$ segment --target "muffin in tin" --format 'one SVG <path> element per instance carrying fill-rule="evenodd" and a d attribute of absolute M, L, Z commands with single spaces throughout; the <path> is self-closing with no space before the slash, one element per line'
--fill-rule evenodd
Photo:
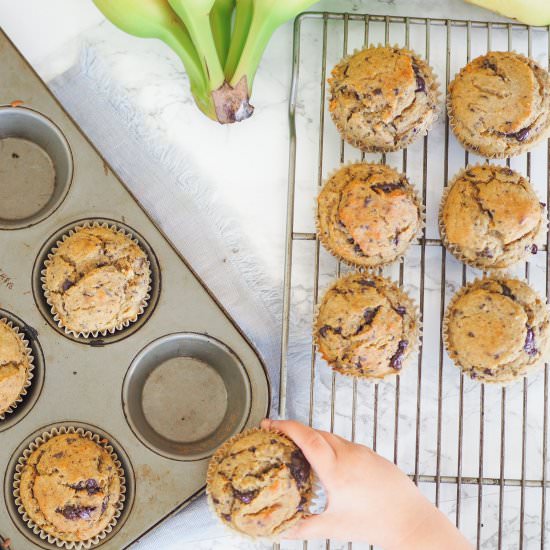
<path fill-rule="evenodd" d="M 496 269 L 505 268 L 537 252 L 547 226 L 544 204 L 540 203 L 529 181 L 509 168 L 495 165 L 480 165 L 466 168 L 458 174 L 449 187 L 443 198 L 439 218 L 439 225 L 443 243 L 457 258 L 474 267 L 482 269 Z"/>
<path fill-rule="evenodd" d="M 490 52 L 473 60 L 460 71 L 449 86 L 448 109 L 450 123 L 456 137 L 467 150 L 486 157 L 503 158 L 517 155 L 531 148 L 550 134 L 550 76 L 548 72 L 531 59 L 513 52 Z"/>
<path fill-rule="evenodd" d="M 313 475 L 309 464 L 300 450 L 290 439 L 281 434 L 261 429 L 253 429 L 233 437 L 218 449 L 210 461 L 207 476 L 207 492 L 210 506 L 226 526 L 248 536 L 273 538 L 285 531 L 308 513 L 309 505 L 313 497 Z"/>
<path fill-rule="evenodd" d="M 314 325 L 314 338 L 317 348 L 323 357 L 334 370 L 343 374 L 378 381 L 400 373 L 412 351 L 417 347 L 420 324 L 417 309 L 413 302 L 398 286 L 388 279 L 367 273 L 352 273 L 337 280 L 326 292 L 321 300 Z"/>
<path fill-rule="evenodd" d="M 342 167 L 329 178 L 320 193 L 317 202 L 317 227 L 319 239 L 330 252 L 347 263 L 363 267 L 377 267 L 399 259 L 405 252 L 422 225 L 422 209 L 413 188 L 405 176 L 387 165 L 379 164 L 358 163 Z"/>
<path fill-rule="evenodd" d="M 137 319 L 147 303 L 150 284 L 150 264 L 145 252 L 131 237 L 115 227 L 110 227 L 105 224 L 95 224 L 90 226 L 79 227 L 63 239 L 52 251 L 45 263 L 43 286 L 47 300 L 58 323 L 66 330 L 76 335 L 103 334 L 121 329 Z"/>
<path fill-rule="evenodd" d="M 334 67 L 329 81 L 329 111 L 344 140 L 364 151 L 379 152 L 395 151 L 404 148 L 415 139 L 425 134 L 437 118 L 439 93 L 437 83 L 429 65 L 415 52 L 403 48 L 384 46 L 371 46 L 345 58 Z"/>
<path fill-rule="evenodd" d="M 22 510 L 31 524 L 37 526 L 40 531 L 60 541 L 69 542 L 75 541 L 80 542 L 89 541 L 105 532 L 119 514 L 122 479 L 114 457 L 102 446 L 90 438 L 76 433 L 61 433 L 41 442 L 29 455 L 25 461 L 20 473 L 18 492 Z"/>
<path fill-rule="evenodd" d="M 546 302 L 526 283 L 517 279 L 501 276 L 493 276 L 477 280 L 463 288 L 454 296 L 446 311 L 443 330 L 446 348 L 452 360 L 467 374 L 472 378 L 483 382 L 506 384 L 526 375 L 548 358 L 550 335 L 550 320 Z"/>

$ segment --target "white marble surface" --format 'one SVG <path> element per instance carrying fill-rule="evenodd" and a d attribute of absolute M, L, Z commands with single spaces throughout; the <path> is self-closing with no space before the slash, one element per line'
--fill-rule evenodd
<path fill-rule="evenodd" d="M 258 345 L 276 368 L 284 242 L 288 149 L 287 111 L 290 79 L 291 24 L 278 31 L 268 49 L 256 80 L 254 101 L 257 111 L 252 119 L 238 126 L 221 128 L 202 117 L 191 102 L 178 60 L 159 43 L 129 38 L 111 27 L 87 0 L 18 0 L 16 10 L 12 1 L 0 0 L 0 24 L 45 79 L 51 80 L 79 61 L 84 50 L 96 72 L 113 81 L 104 89 L 117 91 L 112 106 L 124 105 L 132 114 L 131 124 L 141 127 L 145 146 L 153 150 L 161 145 L 150 140 L 155 135 L 202 178 L 217 215 L 222 215 L 241 240 L 239 248 L 222 241 L 219 264 L 204 266 L 206 280 L 213 270 L 240 270 L 243 250 L 254 260 L 254 275 L 260 274 L 257 284 L 245 273 L 242 282 L 255 296 L 260 286 L 266 328 L 272 330 L 273 340 L 267 342 L 244 315 L 240 320 L 257 338 Z M 312 231 L 312 199 L 317 181 L 321 26 L 314 21 L 304 24 L 303 61 L 298 98 L 297 231 Z M 420 474 L 432 475 L 436 472 L 439 335 L 439 306 L 441 295 L 440 251 L 433 247 L 426 254 L 424 354 L 422 376 Z M 311 241 L 296 244 L 293 293 L 292 360 L 290 364 L 289 415 L 307 421 L 308 410 L 313 247 Z M 350 12 L 500 20 L 495 16 L 456 0 L 445 2 L 433 0 L 324 0 L 316 8 Z M 441 475 L 457 475 L 459 375 L 444 358 L 441 418 Z M 414 472 L 417 370 L 414 366 L 403 374 L 400 387 L 398 464 L 409 472 Z M 214 530 L 208 524 L 182 538 L 175 522 L 172 534 L 165 528 L 162 539 L 147 538 L 136 548 L 251 548 L 255 546 Z M 529 378 L 527 415 L 526 478 L 541 479 L 542 407 L 542 374 Z M 521 478 L 521 440 L 523 389 L 521 382 L 506 391 L 506 477 Z M 463 476 L 478 476 L 479 440 L 479 385 L 465 380 Z M 486 388 L 485 397 L 484 476 L 499 478 L 501 390 Z M 428 199 L 428 237 L 436 237 L 435 214 L 443 182 L 444 130 L 441 123 L 429 134 Z M 377 449 L 390 458 L 394 457 L 395 383 L 380 385 Z M 373 390 L 371 385 L 358 384 L 356 440 L 373 445 Z M 518 549 L 519 488 L 507 487 L 504 494 L 503 523 L 503 548 Z M 330 428 L 330 400 L 332 379 L 329 370 L 318 362 L 315 384 L 315 426 Z M 499 488 L 489 487 L 484 490 L 482 548 L 496 548 L 499 507 Z M 347 437 L 351 435 L 351 382 L 338 378 L 336 385 L 335 431 Z M 526 490 L 526 549 L 540 547 L 540 489 Z M 477 486 L 464 487 L 461 502 L 461 526 L 472 539 L 476 538 Z M 339 164 L 339 140 L 327 118 L 322 176 Z M 419 293 L 419 252 L 413 248 L 404 267 L 404 284 L 414 297 Z M 445 36 L 436 30 L 431 36 L 431 61 L 443 81 L 445 74 Z M 541 146 L 532 154 L 532 177 L 545 198 L 546 154 Z M 407 173 L 418 186 L 422 181 L 422 143 L 411 146 L 407 162 Z M 341 24 L 331 22 L 328 51 L 329 66 L 341 56 Z M 462 270 L 452 258 L 448 262 L 444 295 L 448 298 L 461 282 Z M 441 487 L 441 505 L 454 519 L 456 512 L 456 487 L 450 483 Z M 539 253 L 529 270 L 532 282 L 543 289 L 545 256 Z M 451 74 L 463 64 L 466 56 L 463 38 L 457 31 Z M 449 175 L 464 163 L 464 154 L 451 138 Z M 321 263 L 321 282 L 327 283 L 335 272 L 334 262 L 323 253 Z M 362 28 L 351 26 L 349 49 L 362 44 Z M 155 211 L 154 191 L 141 197 L 162 226 L 161 215 Z M 411 31 L 412 44 L 424 54 L 424 35 Z M 535 53 L 544 64 L 548 46 L 534 41 Z M 72 112 L 83 127 L 91 123 L 85 110 Z M 94 137 L 100 149 L 109 140 L 96 127 Z M 402 169 L 402 154 L 388 155 L 388 162 Z M 228 303 L 228 307 L 238 319 L 243 304 Z M 480 36 L 471 54 L 484 50 L 485 43 Z M 358 153 L 346 147 L 345 161 L 356 159 Z M 184 253 L 193 254 L 186 243 L 173 236 Z M 377 29 L 370 40 L 383 41 L 383 28 Z M 515 49 L 526 48 L 524 37 L 516 37 Z M 222 222 L 209 237 L 224 235 Z M 513 163 L 519 170 L 526 171 L 525 159 Z M 422 487 L 433 498 L 433 483 Z M 390 41 L 402 41 L 399 28 Z M 130 165 L 125 170 L 133 187 L 132 170 Z M 283 548 L 301 548 L 300 544 L 284 543 Z M 495 33 L 494 40 L 502 44 L 503 37 Z M 57 90 L 70 98 L 70 90 Z M 389 273 L 398 278 L 398 268 Z"/>

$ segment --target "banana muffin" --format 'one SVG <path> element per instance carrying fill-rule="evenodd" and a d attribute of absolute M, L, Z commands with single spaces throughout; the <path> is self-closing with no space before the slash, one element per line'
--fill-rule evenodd
<path fill-rule="evenodd" d="M 411 352 L 417 345 L 419 329 L 419 321 L 416 307 L 410 298 L 396 285 L 388 279 L 367 273 L 352 273 L 337 280 L 325 293 L 320 304 L 314 327 L 314 340 L 321 355 L 336 372 L 377 381 L 392 375 L 399 374 Z"/>
<path fill-rule="evenodd" d="M 116 516 L 121 494 L 121 481 L 118 468 L 109 452 L 91 439 L 77 433 L 64 433 L 53 437 L 40 445 L 30 454 L 21 471 L 19 493 L 21 504 L 28 518 L 44 532 L 63 541 L 86 541 L 104 532 Z"/>
<path fill-rule="evenodd" d="M 345 58 L 335 66 L 328 81 L 330 94 L 329 107 L 333 120 L 342 136 L 346 141 L 364 151 L 379 152 L 395 151 L 404 148 L 416 138 L 425 135 L 437 117 L 438 86 L 430 67 L 422 58 L 412 51 L 396 47 L 371 46 Z"/>
<path fill-rule="evenodd" d="M 313 496 L 312 482 L 313 478 L 310 466 L 301 451 L 290 439 L 279 433 L 258 429 L 253 429 L 232 438 L 219 448 L 210 461 L 207 477 L 207 492 L 210 505 L 223 522 L 231 528 L 252 537 L 273 537 L 285 531 L 308 513 L 310 503 Z"/>
<path fill-rule="evenodd" d="M 490 52 L 473 60 L 461 70 L 449 86 L 448 107 L 450 122 L 456 137 L 466 149 L 486 157 L 503 158 L 517 155 L 531 148 L 550 134 L 550 74 L 533 60 L 513 52 Z"/>
<path fill-rule="evenodd" d="M 548 358 L 550 327 L 548 309 L 544 300 L 524 282 L 511 278 L 493 276 L 475 281 L 462 289 L 454 296 L 447 309 L 444 321 L 444 332 L 445 344 L 450 357 L 463 372 L 472 378 L 483 382 L 505 384 L 526 375 L 535 367 Z"/>
<path fill-rule="evenodd" d="M 110 332 L 127 325 L 136 319 L 143 309 L 147 296 L 150 280 L 150 267 L 145 252 L 129 237 L 113 228 L 105 226 L 80 227 L 56 248 L 46 263 L 44 286 L 46 297 L 62 327 L 78 335 L 84 335 Z"/>
<path fill-rule="evenodd" d="M 386 165 L 378 164 L 358 163 L 342 167 L 326 182 L 318 197 L 317 224 L 319 239 L 331 253 L 350 264 L 365 267 L 376 267 L 393 261 L 402 256 L 422 225 L 421 209 L 416 195 L 406 176 Z"/>
<path fill-rule="evenodd" d="M 28 351 L 23 341 L 17 332 L 5 322 L 0 320 L 0 417 L 2 417 L 11 407 L 15 405 L 21 395 L 29 380 L 30 360 Z"/>
<path fill-rule="evenodd" d="M 443 199 L 440 211 L 439 225 L 443 243 L 457 258 L 474 267 L 482 269 L 504 268 L 524 259 L 530 254 L 536 254 L 542 236 L 546 229 L 546 219 L 544 215 L 544 204 L 540 203 L 528 180 L 509 168 L 493 165 L 482 165 L 467 168 L 457 175 Z"/>

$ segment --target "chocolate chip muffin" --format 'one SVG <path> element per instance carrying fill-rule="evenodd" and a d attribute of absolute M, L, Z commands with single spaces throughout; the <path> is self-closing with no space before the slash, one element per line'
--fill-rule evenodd
<path fill-rule="evenodd" d="M 531 148 L 550 134 L 550 74 L 533 60 L 513 52 L 490 52 L 473 60 L 461 70 L 449 86 L 448 107 L 450 122 L 456 137 L 466 149 L 486 157 L 503 158 L 517 155 Z"/>
<path fill-rule="evenodd" d="M 112 332 L 123 327 L 136 320 L 143 309 L 147 299 L 150 280 L 150 271 L 149 262 L 144 251 L 130 237 L 114 228 L 96 225 L 79 228 L 63 240 L 46 261 L 45 275 L 43 280 L 46 297 L 56 318 L 62 327 L 76 335 L 85 335 Z"/>
<path fill-rule="evenodd" d="M 479 381 L 491 383 L 508 383 L 528 374 L 532 369 L 548 358 L 550 327 L 548 309 L 544 300 L 525 283 L 516 279 L 494 276 L 475 281 L 459 291 L 449 304 L 444 321 L 444 332 L 445 344 L 450 357 L 464 373 Z"/>
<path fill-rule="evenodd" d="M 110 453 L 103 447 L 91 439 L 77 433 L 63 433 L 52 437 L 38 446 L 28 457 L 21 471 L 19 489 L 19 496 L 23 510 L 29 520 L 45 533 L 63 541 L 87 541 L 102 533 L 112 523 L 118 512 L 121 495 L 121 481 L 119 469 Z"/>
<path fill-rule="evenodd" d="M 417 311 L 413 302 L 397 285 L 385 278 L 366 273 L 352 273 L 337 280 L 325 293 L 320 304 L 314 327 L 314 339 L 320 353 L 334 370 L 343 374 L 370 379 L 376 381 L 400 373 L 408 356 L 417 345 L 419 329 L 419 321 Z"/>
<path fill-rule="evenodd" d="M 310 502 L 313 496 L 311 468 L 301 451 L 291 440 L 281 434 L 260 429 L 253 429 L 234 437 L 228 441 L 215 453 L 210 462 L 207 477 L 207 491 L 209 502 L 215 512 L 227 526 L 252 537 L 273 537 L 282 533 L 307 514 Z"/>
<path fill-rule="evenodd" d="M 329 251 L 339 258 L 350 264 L 365 267 L 374 267 L 384 265 L 401 257 L 408 247 L 422 225 L 421 207 L 414 191 L 406 177 L 387 165 L 378 164 L 358 163 L 342 167 L 326 182 L 318 198 L 317 225 L 319 239 Z"/>
<path fill-rule="evenodd" d="M 329 110 L 338 129 L 346 141 L 364 151 L 377 152 L 395 151 L 405 147 L 418 137 L 425 135 L 437 117 L 438 87 L 431 69 L 423 59 L 412 51 L 395 47 L 371 46 L 343 59 L 332 71 L 332 77 L 328 79 L 330 93 Z"/>
<path fill-rule="evenodd" d="M 11 411 L 16 404 L 25 389 L 29 385 L 31 361 L 29 350 L 16 330 L 0 319 L 0 418 L 3 418 L 6 413 Z"/>
<path fill-rule="evenodd" d="M 540 203 L 528 180 L 509 168 L 493 165 L 482 165 L 467 168 L 457 175 L 443 199 L 439 217 L 439 225 L 443 243 L 457 258 L 474 267 L 482 269 L 505 268 L 537 252 L 541 237 L 546 229 L 546 219 L 544 213 L 544 204 Z"/>

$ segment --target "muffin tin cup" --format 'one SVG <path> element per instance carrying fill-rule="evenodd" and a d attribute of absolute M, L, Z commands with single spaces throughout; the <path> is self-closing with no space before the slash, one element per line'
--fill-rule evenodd
<path fill-rule="evenodd" d="M 368 48 L 382 48 L 393 47 L 414 56 L 419 62 L 418 64 L 429 78 L 433 84 L 429 87 L 435 96 L 434 101 L 435 106 L 433 119 L 422 132 L 411 135 L 410 138 L 398 146 L 390 147 L 369 147 L 356 140 L 349 138 L 346 134 L 346 130 L 338 122 L 330 111 L 331 118 L 341 136 L 347 143 L 360 150 L 366 153 L 386 153 L 399 151 L 406 148 L 415 141 L 427 135 L 433 126 L 438 120 L 442 110 L 441 105 L 441 87 L 436 73 L 432 67 L 426 62 L 424 58 L 411 49 L 401 48 L 397 44 L 393 46 L 380 44 L 367 46 L 361 49 L 354 49 L 353 53 L 344 56 L 336 65 L 348 60 L 354 55 Z"/>
<path fill-rule="evenodd" d="M 311 515 L 310 510 L 312 505 L 319 497 L 321 490 L 321 484 L 315 472 L 311 468 L 311 484 L 312 488 L 310 496 L 308 500 L 304 505 L 304 510 L 303 515 L 287 525 L 284 530 L 271 536 L 256 537 L 234 528 L 227 522 L 222 519 L 217 512 L 210 493 L 210 488 L 215 471 L 215 461 L 219 456 L 224 455 L 231 445 L 240 439 L 249 435 L 259 432 L 267 432 L 262 428 L 250 428 L 240 433 L 235 435 L 226 441 L 219 447 L 211 458 L 208 467 L 206 478 L 206 493 L 208 505 L 211 513 L 224 528 L 228 535 L 233 536 L 236 534 L 245 539 L 251 541 L 269 544 L 279 542 L 283 534 L 303 519 Z M 289 436 L 278 430 L 269 430 L 268 433 L 275 433 L 285 438 L 290 440 Z"/>
<path fill-rule="evenodd" d="M 0 323 L 3 323 L 13 330 L 24 346 L 24 351 L 28 361 L 27 377 L 23 387 L 19 395 L 4 412 L 0 412 L 0 422 L 6 419 L 6 417 L 15 411 L 17 407 L 24 399 L 27 395 L 33 379 L 34 377 L 34 358 L 29 342 L 21 331 L 19 327 L 10 320 L 4 317 L 0 317 Z"/>
<path fill-rule="evenodd" d="M 13 478 L 13 496 L 16 507 L 23 520 L 30 530 L 42 540 L 52 545 L 69 550 L 87 550 L 101 543 L 113 530 L 120 518 L 126 502 L 126 475 L 118 456 L 112 446 L 101 436 L 81 427 L 67 426 L 60 426 L 44 432 L 33 440 L 17 461 Z M 117 468 L 120 481 L 120 498 L 117 504 L 117 511 L 107 527 L 99 534 L 85 541 L 65 541 L 44 531 L 28 516 L 22 503 L 20 491 L 21 472 L 30 455 L 42 445 L 53 437 L 62 434 L 77 434 L 93 441 L 107 451 L 111 456 Z"/>
<path fill-rule="evenodd" d="M 550 137 L 550 115 L 548 118 L 546 126 L 541 132 L 536 140 L 521 144 L 515 149 L 513 154 L 499 153 L 488 155 L 480 152 L 478 147 L 470 143 L 459 135 L 457 128 L 458 123 L 453 114 L 453 110 L 451 104 L 451 93 L 452 87 L 457 77 L 461 75 L 467 66 L 475 60 L 475 59 L 460 69 L 448 86 L 446 101 L 446 108 L 448 116 L 448 120 L 454 136 L 464 149 L 472 153 L 488 159 L 504 159 L 518 156 L 528 151 L 544 140 Z M 530 65 L 535 65 L 544 70 L 537 62 L 530 58 L 521 54 L 514 50 L 508 52 L 515 54 L 519 57 L 528 61 Z"/>
<path fill-rule="evenodd" d="M 91 337 L 96 338 L 100 336 L 104 337 L 127 328 L 133 323 L 143 314 L 149 303 L 152 289 L 151 282 L 151 259 L 147 257 L 147 266 L 149 270 L 149 282 L 147 293 L 142 301 L 137 315 L 132 318 L 125 321 L 108 330 L 84 332 L 78 332 L 64 325 L 57 313 L 50 297 L 50 293 L 47 288 L 46 283 L 46 273 L 48 268 L 55 253 L 64 241 L 79 231 L 86 228 L 96 228 L 100 227 L 110 229 L 123 235 L 131 240 L 143 250 L 138 240 L 127 230 L 122 228 L 115 223 L 111 223 L 90 220 L 79 223 L 66 234 L 65 233 L 51 250 L 44 262 L 44 268 L 40 271 L 43 294 L 50 309 L 53 319 L 62 330 L 68 335 L 77 338 L 87 339 Z"/>
<path fill-rule="evenodd" d="M 438 212 L 438 225 L 442 243 L 449 252 L 459 261 L 474 268 L 495 273 L 501 273 L 512 266 L 522 261 L 528 261 L 530 253 L 526 251 L 524 258 L 519 259 L 515 262 L 499 267 L 489 266 L 466 257 L 461 252 L 460 247 L 448 241 L 445 225 L 443 222 L 443 207 L 454 184 L 469 170 L 479 167 L 485 167 L 488 165 L 477 163 L 479 164 L 469 165 L 457 173 L 443 190 Z M 544 243 L 543 237 L 548 228 L 548 221 L 545 213 L 547 208 L 545 207 L 542 213 L 543 222 L 535 238 L 534 243 L 539 247 Z M 532 190 L 540 204 L 543 204 L 534 189 Z"/>
<path fill-rule="evenodd" d="M 322 300 L 326 294 L 341 281 L 346 278 L 357 275 L 357 272 L 353 272 L 336 279 L 327 286 L 321 298 L 315 307 L 312 326 L 313 341 L 317 351 L 333 371 L 348 378 L 364 380 L 376 384 L 393 379 L 404 371 L 412 360 L 412 358 L 418 351 L 422 336 L 423 326 L 419 308 L 412 298 L 393 281 L 391 279 L 366 272 L 365 275 L 371 278 L 385 281 L 393 284 L 407 301 L 407 307 L 413 311 L 413 316 L 415 321 L 412 333 L 410 339 L 411 343 L 407 353 L 403 359 L 402 368 L 378 378 L 371 377 L 365 374 L 357 374 L 349 372 L 342 372 L 334 368 L 329 360 L 320 350 L 316 328 Z"/>
<path fill-rule="evenodd" d="M 476 372 L 477 377 L 471 377 L 470 373 L 465 371 L 460 363 L 459 357 L 450 344 L 449 335 L 449 330 L 450 314 L 456 302 L 469 291 L 472 286 L 479 281 L 490 280 L 515 280 L 526 284 L 530 286 L 528 282 L 524 279 L 511 275 L 506 272 L 493 272 L 486 276 L 476 278 L 472 281 L 459 289 L 452 297 L 448 304 L 443 318 L 442 327 L 442 334 L 444 346 L 454 366 L 460 369 L 462 373 L 468 376 L 474 381 L 491 385 L 504 387 L 515 383 L 528 375 L 540 369 L 545 364 L 542 356 L 538 363 L 528 366 L 519 374 L 508 379 L 498 380 L 493 377 L 485 377 L 485 375 L 480 375 Z M 546 309 L 550 312 L 546 301 L 537 293 L 542 302 L 546 304 Z"/>
<path fill-rule="evenodd" d="M 421 237 L 426 223 L 426 209 L 416 190 L 405 174 L 398 172 L 399 177 L 404 177 L 407 181 L 412 191 L 413 199 L 419 213 L 419 220 L 417 230 L 403 252 L 390 259 L 371 265 L 366 265 L 359 262 L 355 262 L 340 255 L 323 236 L 321 231 L 319 219 L 318 198 L 320 191 L 316 198 L 315 213 L 315 221 L 316 233 L 319 241 L 323 246 L 333 257 L 349 266 L 366 270 L 373 270 L 386 267 L 396 263 L 402 263 L 414 240 Z M 342 169 L 348 167 L 359 164 L 374 164 L 386 166 L 383 162 L 376 163 L 374 162 L 369 163 L 349 161 L 340 165 L 337 169 L 333 170 L 325 180 L 323 186 Z"/>

